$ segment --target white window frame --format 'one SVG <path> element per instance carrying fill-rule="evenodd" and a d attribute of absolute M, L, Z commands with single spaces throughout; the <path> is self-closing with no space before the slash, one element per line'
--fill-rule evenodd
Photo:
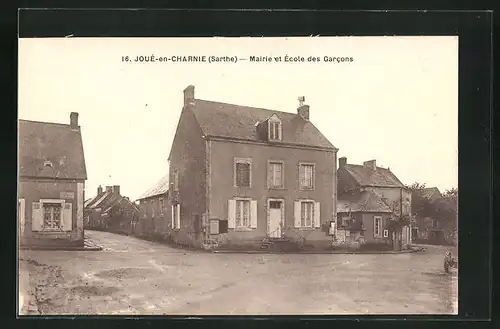
<path fill-rule="evenodd" d="M 268 160 L 268 176 L 270 173 L 271 177 L 268 177 L 268 188 L 271 189 L 284 189 L 285 184 L 284 183 L 285 176 L 284 173 L 284 161 L 280 160 Z M 275 185 L 274 181 L 275 181 L 274 171 L 270 169 L 272 168 L 274 164 L 278 164 L 281 165 L 281 185 Z"/>
<path fill-rule="evenodd" d="M 302 190 L 315 190 L 316 170 L 316 164 L 311 162 L 299 162 L 298 171 L 299 169 L 298 177 L 299 189 Z M 302 184 L 301 169 L 304 166 L 312 166 L 312 179 L 311 177 L 312 186 L 305 186 Z M 304 171 L 304 176 L 305 174 L 305 169 Z"/>
<path fill-rule="evenodd" d="M 241 158 L 235 157 L 233 160 L 233 183 L 234 187 L 243 188 L 251 188 L 252 186 L 252 159 L 250 158 Z M 237 164 L 248 164 L 249 166 L 249 186 L 238 186 L 237 183 Z"/>
<path fill-rule="evenodd" d="M 304 229 L 314 229 L 315 227 L 314 223 L 315 219 L 315 206 L 316 202 L 313 200 L 299 200 L 300 204 L 301 220 L 301 228 Z M 312 208 L 310 225 L 311 226 L 305 225 L 305 218 L 304 220 L 304 224 L 302 224 L 302 208 L 304 203 L 311 204 L 312 206 Z"/>
<path fill-rule="evenodd" d="M 178 203 L 176 204 L 172 204 L 171 207 L 171 218 L 172 230 L 180 230 L 180 204 Z"/>
<path fill-rule="evenodd" d="M 55 233 L 64 232 L 62 228 L 64 212 L 65 200 L 61 199 L 40 199 L 39 201 L 41 209 L 42 209 L 42 214 L 43 218 L 42 219 L 43 223 L 43 227 L 41 232 L 57 232 Z M 59 228 L 48 228 L 45 226 L 45 222 L 44 215 L 45 217 L 44 207 L 44 203 L 57 203 L 61 204 L 60 223 Z"/>
<path fill-rule="evenodd" d="M 278 118 L 276 114 L 273 114 L 268 120 L 268 139 L 271 141 L 281 141 L 282 139 L 282 123 L 280 119 Z M 275 124 L 278 125 L 278 136 L 274 136 L 274 129 L 273 129 Z"/>
<path fill-rule="evenodd" d="M 251 219 L 252 213 L 252 208 L 251 210 L 252 204 L 252 199 L 250 198 L 234 198 L 235 202 L 235 218 L 234 216 L 235 221 L 235 225 L 234 229 L 237 230 L 252 230 L 252 217 Z M 242 225 L 238 226 L 237 219 L 237 208 L 238 202 L 248 202 L 248 209 L 249 213 L 248 214 L 248 226 L 244 226 Z"/>
<path fill-rule="evenodd" d="M 382 217 L 380 216 L 374 216 L 374 227 L 373 231 L 374 233 L 374 237 L 382 237 L 383 232 L 382 223 Z M 380 224 L 378 228 L 378 233 L 377 230 L 377 220 L 381 221 L 380 222 Z"/>

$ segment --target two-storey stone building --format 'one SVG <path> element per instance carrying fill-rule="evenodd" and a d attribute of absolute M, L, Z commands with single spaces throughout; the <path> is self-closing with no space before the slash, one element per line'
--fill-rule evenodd
<path fill-rule="evenodd" d="M 184 91 L 184 103 L 169 157 L 170 184 L 169 188 L 170 224 L 169 230 L 174 241 L 189 245 L 202 246 L 210 241 L 220 247 L 259 247 L 264 241 L 284 239 L 318 248 L 329 247 L 332 239 L 328 229 L 335 220 L 337 187 L 335 175 L 338 149 L 332 145 L 310 120 L 310 107 L 301 103 L 296 113 L 285 112 L 196 99 L 193 86 L 188 86 Z"/>

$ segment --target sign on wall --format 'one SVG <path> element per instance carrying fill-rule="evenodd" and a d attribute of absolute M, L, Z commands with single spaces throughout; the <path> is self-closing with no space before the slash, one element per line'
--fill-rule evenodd
<path fill-rule="evenodd" d="M 74 199 L 74 192 L 60 192 L 60 199 Z"/>

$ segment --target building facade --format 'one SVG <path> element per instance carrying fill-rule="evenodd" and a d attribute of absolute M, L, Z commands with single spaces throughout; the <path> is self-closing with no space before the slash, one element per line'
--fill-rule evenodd
<path fill-rule="evenodd" d="M 19 235 L 21 246 L 83 246 L 84 242 L 83 212 L 84 208 L 84 188 L 87 177 L 81 131 L 78 122 L 78 113 L 72 112 L 70 116 L 70 124 L 65 124 L 19 120 L 19 176 L 18 199 Z"/>
<path fill-rule="evenodd" d="M 149 237 L 159 236 L 168 238 L 173 226 L 170 214 L 171 207 L 169 206 L 168 175 L 165 175 L 152 187 L 144 193 L 136 200 L 139 204 L 139 220 L 134 229 L 134 233 L 138 236 L 151 236 Z"/>
<path fill-rule="evenodd" d="M 196 99 L 193 86 L 188 86 L 184 91 L 184 103 L 169 157 L 169 201 L 173 240 L 179 243 L 200 246 L 211 244 L 220 248 L 257 247 L 264 241 L 285 239 L 299 244 L 322 248 L 331 245 L 331 238 L 328 228 L 335 219 L 336 199 L 336 156 L 337 150 L 310 121 L 309 106 L 301 103 L 296 113 L 283 112 Z"/>
<path fill-rule="evenodd" d="M 137 222 L 139 218 L 139 207 L 127 197 L 121 195 L 119 185 L 106 186 L 105 190 L 99 185 L 96 196 L 86 201 L 84 209 L 84 227 L 87 229 L 102 230 L 119 233 L 132 234 Z"/>
<path fill-rule="evenodd" d="M 348 164 L 346 157 L 340 157 L 339 162 L 339 168 L 337 173 L 338 181 L 338 190 L 337 225 L 339 229 L 337 233 L 339 240 L 355 231 L 354 236 L 362 242 L 386 244 L 397 250 L 407 248 L 411 243 L 411 191 L 403 185 L 399 179 L 387 168 L 378 167 L 375 160 L 366 161 L 362 165 Z"/>

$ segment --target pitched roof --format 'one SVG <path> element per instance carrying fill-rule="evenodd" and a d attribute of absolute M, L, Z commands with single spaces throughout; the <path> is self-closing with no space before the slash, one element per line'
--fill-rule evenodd
<path fill-rule="evenodd" d="M 85 162 L 82 138 L 80 130 L 73 130 L 70 125 L 55 123 L 42 122 L 23 120 L 19 120 L 19 176 L 50 178 L 87 179 L 86 167 Z M 50 162 L 52 166 L 47 166 Z"/>
<path fill-rule="evenodd" d="M 103 213 L 105 213 L 118 204 L 122 203 L 125 200 L 133 205 L 133 206 L 137 211 L 139 210 L 135 204 L 126 197 L 119 194 L 107 191 L 103 191 L 94 197 L 88 200 L 85 205 L 85 210 L 90 210 L 94 209 L 101 208 Z"/>
<path fill-rule="evenodd" d="M 437 187 L 431 187 L 429 188 L 425 188 L 418 190 L 415 191 L 416 194 L 423 198 L 428 199 L 432 201 L 443 198 L 441 193 Z"/>
<path fill-rule="evenodd" d="M 404 187 L 400 180 L 388 169 L 379 167 L 376 167 L 376 170 L 372 170 L 372 169 L 362 165 L 349 164 L 345 164 L 343 167 L 357 182 L 361 186 L 372 186 L 395 187 Z"/>
<path fill-rule="evenodd" d="M 169 184 L 169 178 L 168 174 L 167 174 L 159 180 L 156 184 L 141 195 L 137 200 L 145 199 L 151 197 L 167 193 L 168 192 Z"/>
<path fill-rule="evenodd" d="M 274 114 L 277 114 L 282 123 L 282 142 L 296 145 L 318 147 L 336 149 L 327 139 L 311 122 L 306 120 L 294 113 L 284 112 L 271 110 L 204 100 L 196 99 L 190 109 L 194 114 L 205 136 L 222 137 L 244 140 L 258 140 L 256 125 L 266 120 Z"/>
<path fill-rule="evenodd" d="M 337 212 L 373 212 L 392 213 L 392 211 L 388 204 L 384 201 L 382 196 L 373 190 L 360 192 L 348 193 L 339 196 L 337 204 Z"/>

